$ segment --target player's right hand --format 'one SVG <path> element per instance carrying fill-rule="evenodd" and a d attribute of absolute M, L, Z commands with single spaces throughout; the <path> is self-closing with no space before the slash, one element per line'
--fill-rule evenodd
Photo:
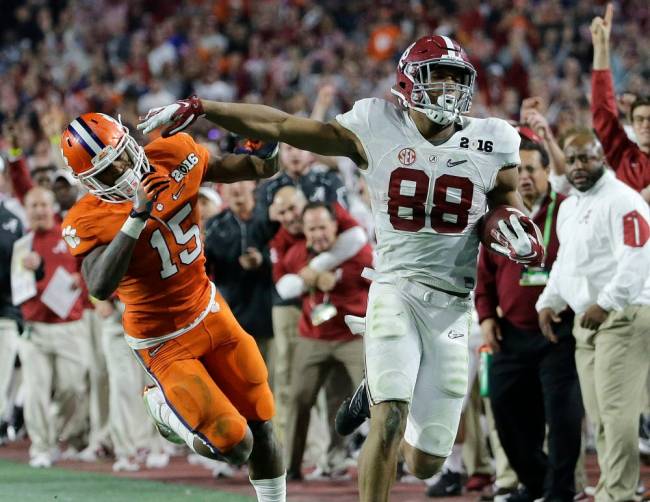
<path fill-rule="evenodd" d="M 149 217 L 153 203 L 160 194 L 162 192 L 169 187 L 171 180 L 170 175 L 159 173 L 153 167 L 152 170 L 144 174 L 138 186 L 134 200 L 131 216 L 145 219 Z"/>
<path fill-rule="evenodd" d="M 541 332 L 549 341 L 553 343 L 557 343 L 558 339 L 553 330 L 552 323 L 559 323 L 561 320 L 559 316 L 555 312 L 553 309 L 547 307 L 539 311 L 538 316 L 538 320 Z"/>
<path fill-rule="evenodd" d="M 195 94 L 187 99 L 179 100 L 172 104 L 161 107 L 150 109 L 144 118 L 140 118 L 143 121 L 137 124 L 137 129 L 142 130 L 143 134 L 147 134 L 156 129 L 165 126 L 161 133 L 162 137 L 166 138 L 180 132 L 188 127 L 199 118 L 205 115 L 201 101 Z"/>

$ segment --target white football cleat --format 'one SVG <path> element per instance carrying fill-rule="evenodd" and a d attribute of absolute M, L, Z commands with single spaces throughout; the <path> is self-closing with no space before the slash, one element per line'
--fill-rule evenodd
<path fill-rule="evenodd" d="M 37 454 L 30 458 L 29 465 L 33 468 L 50 468 L 52 465 L 52 461 L 49 455 L 45 453 L 40 453 L 42 454 Z"/>
<path fill-rule="evenodd" d="M 166 424 L 162 421 L 161 412 L 162 406 L 166 404 L 162 391 L 156 386 L 145 387 L 143 395 L 143 399 L 148 412 L 153 419 L 156 426 L 161 436 L 172 443 L 179 444 L 185 444 L 184 440 L 177 434 Z"/>
<path fill-rule="evenodd" d="M 140 465 L 134 460 L 128 457 L 124 456 L 125 457 L 118 457 L 114 463 L 113 462 L 112 468 L 113 472 L 135 472 L 140 470 Z"/>
<path fill-rule="evenodd" d="M 170 459 L 169 454 L 162 452 L 150 452 L 146 457 L 145 464 L 148 469 L 162 469 L 168 466 Z"/>

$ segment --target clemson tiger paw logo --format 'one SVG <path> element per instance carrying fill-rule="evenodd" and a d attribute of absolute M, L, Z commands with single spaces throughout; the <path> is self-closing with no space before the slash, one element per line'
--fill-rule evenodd
<path fill-rule="evenodd" d="M 73 249 L 77 247 L 81 242 L 80 238 L 76 234 L 76 229 L 69 225 L 63 229 L 62 236 L 65 241 L 69 247 Z"/>

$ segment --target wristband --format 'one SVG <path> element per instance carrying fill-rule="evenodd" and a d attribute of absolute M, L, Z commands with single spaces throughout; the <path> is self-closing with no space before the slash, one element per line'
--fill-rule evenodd
<path fill-rule="evenodd" d="M 136 218 L 129 216 L 122 226 L 121 231 L 130 237 L 137 240 L 144 229 L 146 225 L 146 220 L 140 218 Z"/>

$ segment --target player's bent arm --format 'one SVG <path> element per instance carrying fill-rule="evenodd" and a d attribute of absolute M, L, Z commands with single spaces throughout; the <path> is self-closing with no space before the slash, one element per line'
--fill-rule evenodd
<path fill-rule="evenodd" d="M 211 182 L 232 183 L 245 180 L 254 180 L 273 176 L 279 170 L 279 163 L 277 154 L 267 159 L 263 159 L 253 155 L 239 154 L 227 154 L 221 157 L 211 156 L 203 181 Z"/>
<path fill-rule="evenodd" d="M 308 118 L 291 115 L 285 112 L 265 105 L 217 102 L 206 100 L 200 100 L 207 119 L 241 136 L 268 141 L 278 141 L 287 143 L 295 147 L 322 155 L 335 156 L 345 156 L 350 158 L 356 163 L 362 165 L 366 164 L 366 160 L 362 145 L 354 134 L 335 122 L 326 123 Z"/>
<path fill-rule="evenodd" d="M 82 272 L 91 296 L 99 300 L 106 300 L 113 294 L 128 268 L 137 240 L 120 231 L 109 245 L 99 247 L 90 252 L 82 261 Z"/>
<path fill-rule="evenodd" d="M 518 170 L 515 164 L 510 166 L 504 166 L 497 175 L 495 187 L 487 194 L 488 204 L 491 210 L 500 205 L 505 205 L 515 207 L 525 214 L 527 213 L 521 197 L 517 190 L 518 186 Z"/>

